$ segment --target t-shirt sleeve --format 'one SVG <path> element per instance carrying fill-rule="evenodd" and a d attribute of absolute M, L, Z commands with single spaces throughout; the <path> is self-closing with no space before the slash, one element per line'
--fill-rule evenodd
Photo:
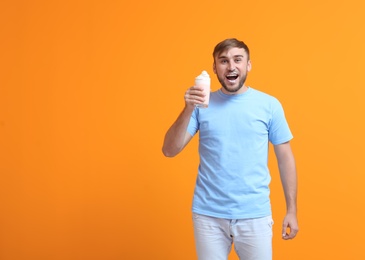
<path fill-rule="evenodd" d="M 274 101 L 272 104 L 272 115 L 269 127 L 269 141 L 274 145 L 276 145 L 284 143 L 290 141 L 293 137 L 287 122 L 282 105 L 281 104 L 277 99 L 274 99 Z"/>
<path fill-rule="evenodd" d="M 190 119 L 190 121 L 188 125 L 187 131 L 188 131 L 190 135 L 194 136 L 198 131 L 199 129 L 198 114 L 198 110 L 199 109 L 195 108 Z"/>

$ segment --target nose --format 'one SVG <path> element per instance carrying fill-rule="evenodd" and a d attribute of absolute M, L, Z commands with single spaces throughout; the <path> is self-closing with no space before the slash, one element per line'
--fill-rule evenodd
<path fill-rule="evenodd" d="M 228 67 L 229 71 L 234 71 L 235 69 L 235 65 L 233 61 L 231 61 L 230 60 L 229 65 Z"/>

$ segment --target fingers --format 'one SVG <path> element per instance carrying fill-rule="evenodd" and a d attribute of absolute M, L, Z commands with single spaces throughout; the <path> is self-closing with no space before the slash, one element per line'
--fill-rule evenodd
<path fill-rule="evenodd" d="M 194 86 L 190 88 L 185 92 L 185 102 L 188 104 L 194 105 L 201 104 L 203 103 L 205 99 L 205 95 L 203 92 L 203 88 Z"/>
<path fill-rule="evenodd" d="M 299 230 L 297 226 L 298 225 L 287 223 L 283 223 L 282 232 L 282 238 L 285 240 L 289 240 L 295 238 Z"/>
<path fill-rule="evenodd" d="M 282 228 L 282 236 L 284 239 L 288 236 L 287 232 L 288 226 L 288 224 L 284 221 Z"/>

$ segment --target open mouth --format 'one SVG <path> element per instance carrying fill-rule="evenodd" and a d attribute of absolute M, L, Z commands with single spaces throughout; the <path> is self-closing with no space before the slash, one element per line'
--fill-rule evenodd
<path fill-rule="evenodd" d="M 238 75 L 236 74 L 228 74 L 230 75 L 226 75 L 226 79 L 231 82 L 234 82 L 238 77 Z"/>

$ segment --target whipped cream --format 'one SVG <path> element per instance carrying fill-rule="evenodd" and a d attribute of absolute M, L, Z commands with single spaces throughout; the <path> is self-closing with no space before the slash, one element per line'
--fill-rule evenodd
<path fill-rule="evenodd" d="M 210 77 L 208 73 L 204 70 L 200 75 L 195 78 L 196 85 L 197 84 L 209 84 L 210 86 Z"/>

